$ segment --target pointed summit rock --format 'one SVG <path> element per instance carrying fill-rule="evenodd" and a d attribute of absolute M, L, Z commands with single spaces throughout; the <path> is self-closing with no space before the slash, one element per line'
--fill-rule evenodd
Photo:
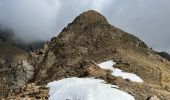
<path fill-rule="evenodd" d="M 88 25 L 93 24 L 108 24 L 108 22 L 106 18 L 104 16 L 97 12 L 93 10 L 88 10 L 90 11 L 87 11 L 79 15 L 73 22 L 74 23 L 84 24 Z"/>

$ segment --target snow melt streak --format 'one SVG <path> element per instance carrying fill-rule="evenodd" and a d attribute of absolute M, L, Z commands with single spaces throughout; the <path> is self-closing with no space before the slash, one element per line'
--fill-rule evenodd
<path fill-rule="evenodd" d="M 61 80 L 48 83 L 48 87 L 50 88 L 49 94 L 50 96 L 49 100 L 135 100 L 134 97 L 127 93 L 117 89 L 115 89 L 119 87 L 113 85 L 107 84 L 105 84 L 103 80 L 87 78 L 79 78 L 73 77 L 75 78 L 69 78 Z"/>
<path fill-rule="evenodd" d="M 143 80 L 138 76 L 136 74 L 124 72 L 120 69 L 116 68 L 115 68 L 112 66 L 116 64 L 116 63 L 110 60 L 109 61 L 103 62 L 97 65 L 101 68 L 104 69 L 110 69 L 112 71 L 112 75 L 115 76 L 119 76 L 123 78 L 124 79 L 128 79 L 134 82 L 143 82 Z"/>

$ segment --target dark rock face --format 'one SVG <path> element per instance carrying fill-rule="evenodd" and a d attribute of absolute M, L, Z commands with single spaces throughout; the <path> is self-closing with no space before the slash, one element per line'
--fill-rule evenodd
<path fill-rule="evenodd" d="M 157 52 L 157 54 L 166 59 L 169 61 L 170 61 L 170 55 L 166 52 Z"/>

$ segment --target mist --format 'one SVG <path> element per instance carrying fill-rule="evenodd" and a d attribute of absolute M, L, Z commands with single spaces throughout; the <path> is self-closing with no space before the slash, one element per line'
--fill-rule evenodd
<path fill-rule="evenodd" d="M 0 26 L 10 29 L 14 32 L 16 38 L 24 40 L 25 42 L 29 42 L 33 41 L 42 40 L 46 41 L 47 40 L 54 36 L 57 36 L 60 31 L 77 16 L 81 13 L 88 10 L 95 10 L 103 14 L 108 19 L 109 23 L 130 33 L 137 36 L 145 42 L 151 47 L 156 50 L 161 51 L 166 51 L 170 53 L 170 33 L 169 35 L 170 30 L 169 25 L 170 27 L 170 20 L 169 22 L 170 14 L 170 1 L 166 0 L 106 0 L 65 0 L 0 0 Z"/>
<path fill-rule="evenodd" d="M 29 42 L 37 40 L 46 40 L 52 37 L 53 34 L 56 33 L 57 27 L 56 28 L 57 22 L 57 13 L 59 9 L 60 6 L 58 2 L 56 0 L 53 4 L 51 0 L 1 0 L 0 7 L 0 25 L 4 27 L 2 28 L 7 28 L 13 31 L 15 35 L 15 38 L 21 39 L 25 41 L 25 42 Z"/>

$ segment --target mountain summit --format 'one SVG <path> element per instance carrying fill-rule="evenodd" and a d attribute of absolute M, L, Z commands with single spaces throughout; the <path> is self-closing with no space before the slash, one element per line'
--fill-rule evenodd
<path fill-rule="evenodd" d="M 97 12 L 92 10 L 90 10 L 88 11 L 83 13 L 78 16 L 73 22 L 74 23 L 78 23 L 83 25 L 87 24 L 85 25 L 92 24 L 108 24 L 108 22 L 106 18 L 104 16 Z"/>

